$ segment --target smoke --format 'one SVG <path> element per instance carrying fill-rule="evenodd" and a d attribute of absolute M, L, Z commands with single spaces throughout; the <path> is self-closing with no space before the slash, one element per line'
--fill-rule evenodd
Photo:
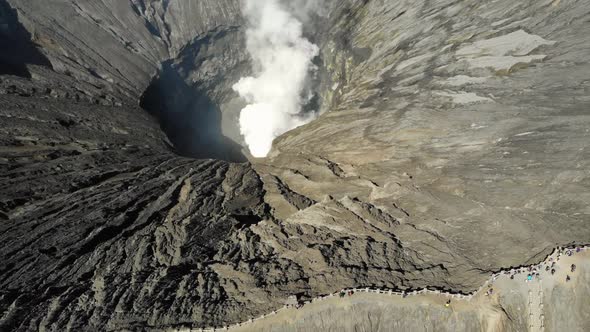
<path fill-rule="evenodd" d="M 315 69 L 312 61 L 319 53 L 319 48 L 303 37 L 303 25 L 299 18 L 306 17 L 306 12 L 312 8 L 310 1 L 303 1 L 304 6 L 286 7 L 280 0 L 245 0 L 243 4 L 243 12 L 247 20 L 246 45 L 253 62 L 253 77 L 243 77 L 232 87 L 249 104 L 241 110 L 239 121 L 240 129 L 251 154 L 255 157 L 265 157 L 271 149 L 273 139 L 288 131 L 311 121 L 316 116 L 314 112 L 303 114 L 302 108 L 313 96 L 309 87 L 310 78 Z"/>

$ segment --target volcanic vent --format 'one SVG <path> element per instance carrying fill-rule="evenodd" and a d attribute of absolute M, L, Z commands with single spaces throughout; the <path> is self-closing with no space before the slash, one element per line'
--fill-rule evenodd
<path fill-rule="evenodd" d="M 160 71 L 143 94 L 140 103 L 143 108 L 156 117 L 170 140 L 175 151 L 180 155 L 200 159 L 207 158 L 224 160 L 234 162 L 241 162 L 247 160 L 242 149 L 237 117 L 240 105 L 240 101 L 231 88 L 232 82 L 237 81 L 238 77 L 249 70 L 247 57 L 236 45 L 243 44 L 242 34 L 236 29 L 228 29 L 215 31 L 184 46 L 176 59 L 162 63 Z"/>
<path fill-rule="evenodd" d="M 250 0 L 245 2 L 242 9 L 245 18 L 244 27 L 218 27 L 184 45 L 175 58 L 162 63 L 158 74 L 141 97 L 141 106 L 157 118 L 177 153 L 191 158 L 210 158 L 236 162 L 244 161 L 248 157 L 265 157 L 271 149 L 272 141 L 283 133 L 310 122 L 319 115 L 320 99 L 319 89 L 322 65 L 319 47 L 309 40 L 318 41 L 321 34 L 319 28 L 324 20 L 323 5 L 313 5 L 299 1 L 289 4 L 277 0 L 259 1 Z"/>

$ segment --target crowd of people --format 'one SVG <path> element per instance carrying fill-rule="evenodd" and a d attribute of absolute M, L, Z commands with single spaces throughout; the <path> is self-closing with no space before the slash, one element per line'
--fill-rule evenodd
<path fill-rule="evenodd" d="M 525 283 L 540 279 L 543 271 L 552 275 L 555 275 L 557 267 L 557 263 L 563 255 L 570 256 L 587 249 L 587 247 L 566 248 L 559 248 L 542 263 L 535 265 L 508 270 L 500 272 L 500 273 L 509 274 L 511 279 L 515 279 L 518 275 L 526 273 Z M 570 272 L 573 273 L 576 271 L 576 265 L 571 263 Z M 565 280 L 567 282 L 571 281 L 571 276 L 567 274 Z M 498 273 L 493 275 L 492 280 L 495 280 L 499 274 Z"/>

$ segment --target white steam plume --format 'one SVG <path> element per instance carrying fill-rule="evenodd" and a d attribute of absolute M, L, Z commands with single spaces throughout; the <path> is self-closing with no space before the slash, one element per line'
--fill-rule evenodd
<path fill-rule="evenodd" d="M 255 157 L 265 157 L 271 149 L 273 139 L 286 132 L 312 120 L 315 114 L 302 114 L 302 107 L 310 98 L 308 85 L 310 74 L 316 69 L 312 62 L 319 52 L 318 47 L 303 37 L 302 23 L 278 0 L 244 0 L 243 11 L 248 22 L 246 34 L 246 45 L 254 66 L 254 77 L 243 77 L 232 88 L 249 103 L 241 111 L 239 120 L 240 128 L 251 153 Z"/>

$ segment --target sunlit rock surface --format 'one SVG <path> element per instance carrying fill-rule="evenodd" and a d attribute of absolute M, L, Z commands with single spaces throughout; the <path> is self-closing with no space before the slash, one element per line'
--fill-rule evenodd
<path fill-rule="evenodd" d="M 306 33 L 321 49 L 316 80 L 321 118 L 278 138 L 269 157 L 242 164 L 229 164 L 240 138 L 233 123 L 241 102 L 230 87 L 250 67 L 243 46 L 242 25 L 238 0 L 132 1 L 115 0 L 71 1 L 1 0 L 0 23 L 3 43 L 18 30 L 29 57 L 0 59 L 24 69 L 0 76 L 0 328 L 10 330 L 122 330 L 163 329 L 180 326 L 220 326 L 245 320 L 280 307 L 291 293 L 311 297 L 347 287 L 374 286 L 400 289 L 430 287 L 459 291 L 474 291 L 494 270 L 541 261 L 556 245 L 590 242 L 589 214 L 590 188 L 590 120 L 589 7 L 585 1 L 329 1 L 327 17 L 318 17 Z M 196 130 L 201 108 L 182 108 L 188 126 L 163 121 L 162 108 L 146 112 L 137 106 L 165 68 L 172 68 L 185 93 L 160 95 L 172 105 L 183 104 L 194 90 L 204 97 L 191 105 L 209 105 L 223 116 L 211 118 L 221 136 L 213 142 L 228 149 L 211 160 L 180 157 L 194 154 L 182 150 L 176 132 Z M 454 327 L 467 326 L 468 316 Z M 232 141 L 224 146 L 221 135 Z"/>

